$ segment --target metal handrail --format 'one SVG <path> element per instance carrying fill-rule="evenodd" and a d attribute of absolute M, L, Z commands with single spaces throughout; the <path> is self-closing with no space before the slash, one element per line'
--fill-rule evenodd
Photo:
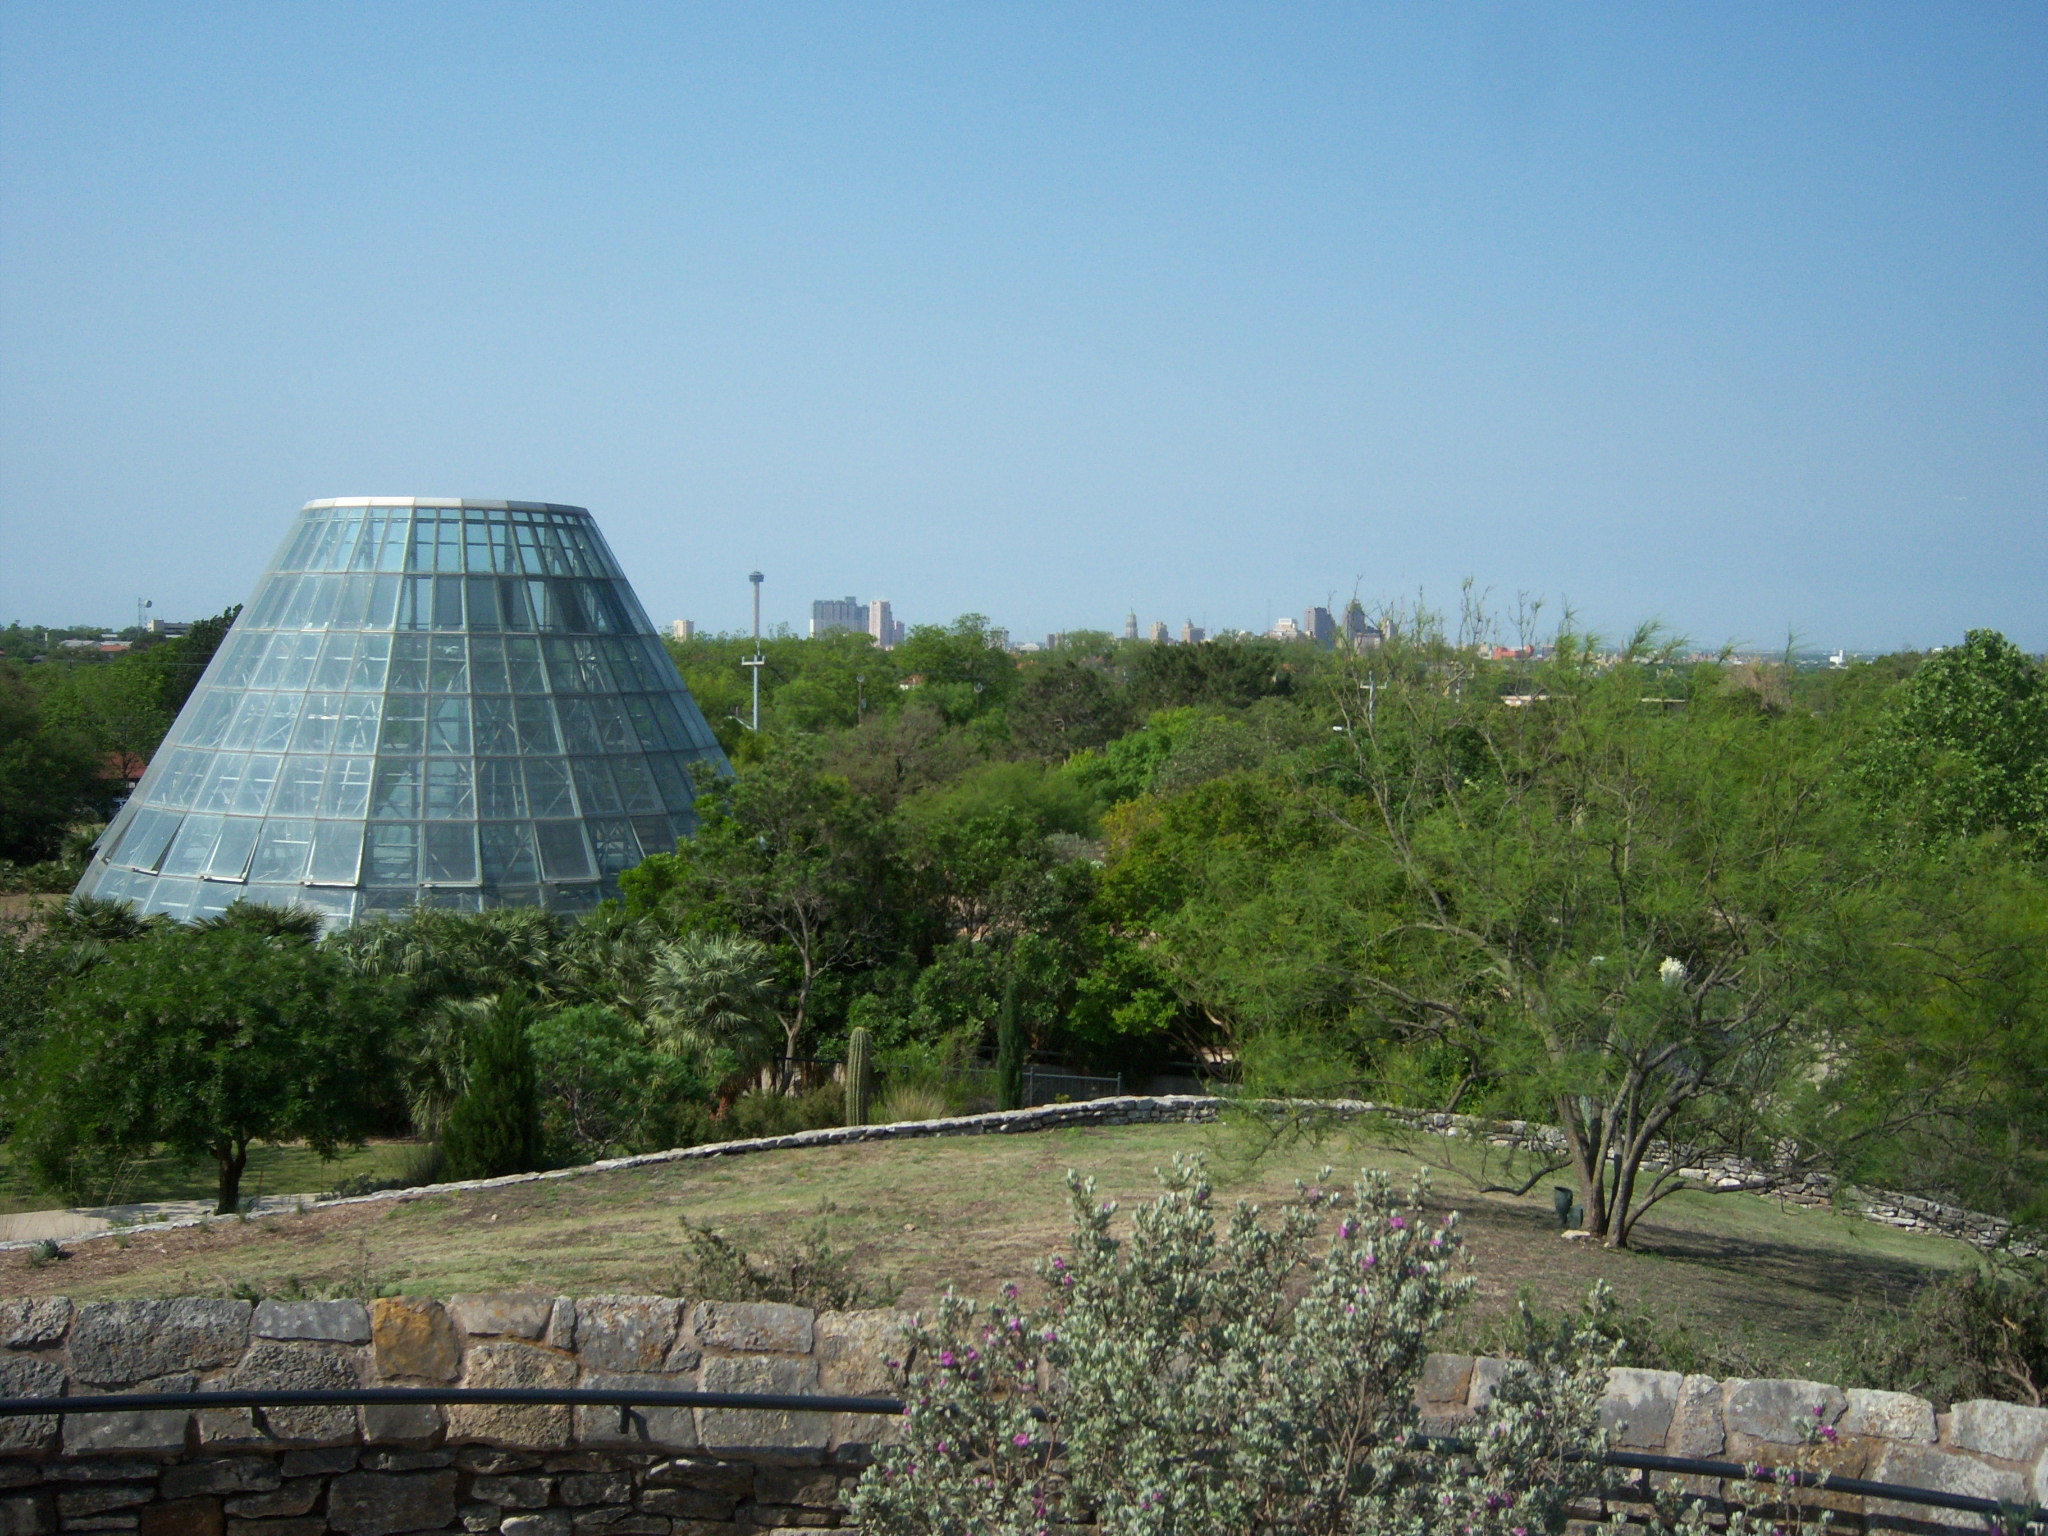
<path fill-rule="evenodd" d="M 623 1411 L 635 1408 L 698 1408 L 901 1416 L 907 1409 L 906 1401 L 894 1397 L 602 1388 L 475 1388 L 426 1386 L 296 1390 L 286 1389 L 0 1398 L 0 1418 L 86 1413 L 274 1407 L 331 1407 L 466 1404 L 617 1407 Z M 1799 1469 L 1609 1449 L 1598 1458 L 1606 1465 L 1624 1469 L 1776 1483 L 1982 1514 L 2002 1514 L 2005 1507 L 1993 1499 L 1907 1485 L 1808 1472 Z M 1423 1437 L 1429 1448 L 1453 1452 L 1472 1448 L 1457 1437 Z M 2030 1521 L 2048 1519 L 2048 1507 L 2029 1514 Z"/>

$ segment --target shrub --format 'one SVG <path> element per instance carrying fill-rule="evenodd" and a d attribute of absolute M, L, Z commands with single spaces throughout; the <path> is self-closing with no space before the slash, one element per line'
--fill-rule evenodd
<path fill-rule="evenodd" d="M 449 1112 L 441 1142 L 446 1161 L 446 1176 L 452 1180 L 480 1179 L 536 1170 L 542 1161 L 542 1138 L 536 1070 L 528 1037 L 532 1008 L 524 999 L 509 991 L 499 994 L 475 1029 L 470 1044 L 467 1086 Z"/>
<path fill-rule="evenodd" d="M 1532 1356 L 1511 1366 L 1462 1451 L 1420 1449 L 1414 1391 L 1433 1333 L 1466 1292 L 1456 1218 L 1426 1219 L 1420 1183 L 1398 1201 L 1385 1174 L 1364 1173 L 1348 1195 L 1307 1188 L 1268 1219 L 1242 1203 L 1219 1233 L 1210 1182 L 1198 1160 L 1182 1158 L 1162 1178 L 1163 1196 L 1136 1214 L 1128 1240 L 1111 1235 L 1115 1204 L 1097 1201 L 1092 1181 L 1070 1177 L 1074 1251 L 1041 1267 L 1044 1297 L 1034 1308 L 944 1298 L 933 1324 L 913 1326 L 902 1443 L 884 1450 L 849 1500 L 856 1519 L 871 1536 L 1044 1532 L 1091 1512 L 1104 1535 L 1232 1536 L 1264 1531 L 1521 1533 L 1563 1530 L 1567 1506 L 1598 1484 L 1598 1467 L 1569 1454 L 1602 1443 L 1595 1419 L 1612 1347 L 1599 1322 L 1612 1303 L 1597 1288 L 1586 1318 L 1532 1336 Z"/>
<path fill-rule="evenodd" d="M 826 1085 L 799 1095 L 780 1094 L 771 1090 L 752 1090 L 735 1100 L 724 1121 L 725 1139 L 740 1140 L 793 1134 L 800 1131 L 827 1128 L 844 1123 L 844 1093 L 838 1086 Z"/>
<path fill-rule="evenodd" d="M 906 1085 L 891 1088 L 883 1097 L 873 1117 L 875 1123 L 886 1124 L 946 1118 L 958 1112 L 947 1097 L 936 1089 L 919 1085 Z"/>
<path fill-rule="evenodd" d="M 786 1303 L 824 1312 L 892 1305 L 901 1289 L 893 1277 L 865 1275 L 855 1255 L 832 1247 L 830 1233 L 831 1204 L 822 1205 L 817 1221 L 794 1237 L 774 1242 L 766 1253 L 752 1254 L 739 1242 L 709 1227 L 698 1227 L 683 1217 L 685 1252 L 678 1266 L 675 1293 L 699 1300 Z"/>
<path fill-rule="evenodd" d="M 1824 1353 L 1831 1378 L 1846 1385 L 1910 1392 L 1945 1404 L 1975 1398 L 1993 1398 L 2040 1407 L 2048 1393 L 2048 1260 L 2008 1260 L 1985 1264 L 1925 1285 L 1905 1307 L 1873 1309 L 1859 1303 L 1846 1314 Z"/>

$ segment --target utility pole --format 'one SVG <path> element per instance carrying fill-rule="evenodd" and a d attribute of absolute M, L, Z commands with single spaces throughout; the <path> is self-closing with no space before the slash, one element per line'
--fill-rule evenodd
<path fill-rule="evenodd" d="M 752 731 L 758 733 L 760 722 L 760 678 L 765 659 L 761 647 L 761 628 L 760 615 L 761 589 L 764 578 L 763 573 L 757 570 L 749 576 L 753 591 L 753 633 L 755 648 L 753 657 L 741 663 L 752 669 Z"/>

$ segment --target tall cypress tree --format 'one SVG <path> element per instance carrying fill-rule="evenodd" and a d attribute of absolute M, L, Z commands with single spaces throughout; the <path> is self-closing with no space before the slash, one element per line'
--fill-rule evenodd
<path fill-rule="evenodd" d="M 473 1036 L 466 1089 L 450 1110 L 442 1136 L 448 1178 L 477 1179 L 538 1170 L 541 1160 L 541 1134 L 537 1075 L 527 1031 L 533 1015 L 531 1005 L 518 993 L 508 990 L 499 994 Z"/>
<path fill-rule="evenodd" d="M 1019 984 L 1013 975 L 1006 983 L 999 1015 L 996 1070 L 999 1108 L 1006 1110 L 1024 1107 L 1025 1034 L 1019 1014 Z"/>

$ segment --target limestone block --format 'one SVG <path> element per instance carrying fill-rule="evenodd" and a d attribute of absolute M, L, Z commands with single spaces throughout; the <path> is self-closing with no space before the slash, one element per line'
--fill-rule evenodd
<path fill-rule="evenodd" d="M 456 1334 L 440 1303 L 420 1298 L 379 1298 L 369 1305 L 376 1371 L 383 1381 L 422 1381 L 443 1383 L 455 1380 L 459 1362 L 459 1347 Z"/>
<path fill-rule="evenodd" d="M 280 1518 L 301 1516 L 310 1511 L 319 1498 L 324 1485 L 320 1479 L 295 1479 L 268 1492 L 243 1494 L 227 1499 L 224 1505 L 226 1513 L 241 1518 Z"/>
<path fill-rule="evenodd" d="M 748 1464 L 727 1462 L 697 1458 L 686 1458 L 657 1464 L 646 1472 L 645 1481 L 650 1487 L 682 1487 L 726 1494 L 736 1498 L 751 1497 L 758 1469 Z"/>
<path fill-rule="evenodd" d="M 694 1450 L 698 1444 L 694 1410 L 687 1407 L 639 1407 L 623 1410 L 610 1406 L 581 1406 L 575 1410 L 576 1440 L 581 1445 L 615 1449 Z M 651 1373 L 585 1374 L 581 1385 L 592 1389 L 668 1391 L 693 1389 L 694 1377 Z"/>
<path fill-rule="evenodd" d="M 259 1519 L 229 1519 L 228 1524 L 228 1536 L 327 1536 L 327 1526 L 323 1516 L 312 1516 L 296 1518 Z"/>
<path fill-rule="evenodd" d="M 570 1536 L 571 1518 L 567 1510 L 553 1509 L 506 1517 L 499 1528 L 504 1536 Z"/>
<path fill-rule="evenodd" d="M 814 1345 L 815 1315 L 810 1309 L 773 1303 L 703 1302 L 692 1310 L 692 1328 L 697 1343 L 704 1348 L 751 1352 L 809 1353 Z"/>
<path fill-rule="evenodd" d="M 2048 1446 L 2048 1409 L 1991 1400 L 1970 1400 L 1953 1405 L 1949 1437 L 1959 1447 L 2008 1460 L 2030 1462 Z"/>
<path fill-rule="evenodd" d="M 96 1458 L 89 1460 L 57 1460 L 44 1464 L 46 1478 L 53 1481 L 73 1482 L 96 1481 L 144 1481 L 155 1477 L 164 1468 L 158 1460 L 135 1458 Z"/>
<path fill-rule="evenodd" d="M 174 1464 L 163 1469 L 160 1487 L 161 1496 L 169 1501 L 200 1495 L 242 1494 L 270 1492 L 280 1487 L 279 1466 L 273 1458 L 259 1456 L 236 1457 Z"/>
<path fill-rule="evenodd" d="M 730 1520 L 736 1501 L 729 1496 L 696 1489 L 662 1487 L 645 1490 L 640 1501 L 641 1508 L 652 1514 L 703 1520 Z"/>
<path fill-rule="evenodd" d="M 1610 1370 L 1607 1387 L 1600 1404 L 1599 1422 L 1618 1446 L 1636 1449 L 1663 1450 L 1679 1400 L 1684 1378 L 1681 1373 L 1618 1367 Z"/>
<path fill-rule="evenodd" d="M 2048 1507 L 2048 1450 L 2044 1450 L 2032 1472 L 2033 1498 L 2037 1506 Z"/>
<path fill-rule="evenodd" d="M 219 1500 L 210 1498 L 196 1498 L 188 1500 L 152 1504 L 139 1510 L 138 1536 L 223 1536 L 224 1526 L 223 1508 Z"/>
<path fill-rule="evenodd" d="M 1739 1380 L 1729 1383 L 1725 1412 L 1726 1429 L 1776 1444 L 1801 1444 L 1809 1426 L 1834 1424 L 1846 1410 L 1847 1400 L 1842 1390 L 1832 1385 L 1797 1379 Z"/>
<path fill-rule="evenodd" d="M 60 1515 L 59 1520 L 60 1527 L 67 1532 L 132 1532 L 137 1530 L 139 1522 L 137 1513 L 123 1511 L 96 1515 L 74 1517 L 67 1519 Z"/>
<path fill-rule="evenodd" d="M 476 1500 L 504 1509 L 544 1509 L 550 1501 L 550 1480 L 544 1477 L 530 1476 L 477 1476 L 472 1482 L 471 1495 Z"/>
<path fill-rule="evenodd" d="M 1971 1457 L 1934 1446 L 1886 1444 L 1866 1475 L 1873 1480 L 2016 1503 L 2027 1495 L 2023 1479 L 2018 1473 L 1993 1468 Z M 1972 1512 L 1940 1509 L 1904 1502 L 1872 1498 L 1866 1503 L 1868 1517 L 1884 1516 L 1981 1532 L 1984 1527 L 1983 1517 Z"/>
<path fill-rule="evenodd" d="M 474 1474 L 489 1476 L 498 1476 L 534 1471 L 543 1464 L 534 1456 L 513 1454 L 491 1447 L 461 1447 L 455 1451 L 455 1465 Z"/>
<path fill-rule="evenodd" d="M 814 1327 L 814 1350 L 819 1366 L 821 1391 L 835 1395 L 895 1395 L 901 1378 L 889 1362 L 904 1363 L 910 1350 L 911 1313 L 900 1311 L 876 1310 L 856 1312 L 830 1312 L 817 1315 Z"/>
<path fill-rule="evenodd" d="M 402 1532 L 433 1530 L 455 1523 L 457 1474 L 452 1470 L 415 1473 L 352 1472 L 336 1478 L 329 1487 L 326 1521 L 329 1528 L 349 1536 L 395 1536 Z"/>
<path fill-rule="evenodd" d="M 699 1411 L 700 1436 L 707 1449 L 762 1452 L 791 1459 L 817 1459 L 829 1443 L 830 1419 L 826 1414 L 784 1410 L 744 1409 L 705 1409 Z M 816 1392 L 817 1365 L 813 1360 L 757 1355 L 707 1359 L 701 1371 L 702 1388 L 707 1391 L 795 1394 Z"/>
<path fill-rule="evenodd" d="M 1454 1404 L 1462 1408 L 1468 1399 L 1474 1359 L 1468 1355 L 1433 1352 L 1426 1358 L 1417 1389 L 1417 1396 L 1420 1401 L 1433 1404 Z"/>
<path fill-rule="evenodd" d="M 317 1449 L 287 1451 L 282 1459 L 280 1468 L 283 1478 L 332 1475 L 350 1470 L 356 1465 L 357 1453 L 353 1446 Z"/>
<path fill-rule="evenodd" d="M 502 1336 L 530 1340 L 540 1340 L 546 1332 L 554 1306 L 554 1298 L 529 1293 L 481 1294 L 459 1293 L 450 1297 L 447 1308 L 457 1327 L 468 1336 Z"/>
<path fill-rule="evenodd" d="M 53 1502 L 47 1494 L 35 1494 L 0 1497 L 0 1536 L 52 1536 L 57 1528 Z"/>
<path fill-rule="evenodd" d="M 836 1508 L 839 1503 L 840 1485 L 838 1475 L 832 1471 L 814 1468 L 766 1467 L 756 1475 L 756 1499 L 763 1504 L 807 1506 L 817 1508 Z"/>
<path fill-rule="evenodd" d="M 0 1397 L 55 1397 L 63 1394 L 66 1378 L 62 1366 L 53 1361 L 33 1357 L 0 1355 Z M 58 1421 L 55 1415 L 0 1419 L 0 1451 L 38 1449 L 47 1445 L 57 1435 Z"/>
<path fill-rule="evenodd" d="M 393 1472 L 439 1469 L 454 1465 L 454 1454 L 448 1451 L 415 1449 L 378 1449 L 365 1451 L 358 1460 L 362 1470 Z"/>
<path fill-rule="evenodd" d="M 152 1501 L 156 1496 L 154 1487 L 146 1484 L 89 1484 L 66 1490 L 58 1494 L 57 1503 L 60 1520 L 68 1524 L 76 1517 L 100 1514 L 119 1509 L 129 1509 Z"/>
<path fill-rule="evenodd" d="M 0 1458 L 0 1490 L 10 1490 L 31 1486 L 45 1481 L 38 1463 L 14 1458 Z"/>
<path fill-rule="evenodd" d="M 499 1529 L 503 1516 L 502 1510 L 488 1504 L 474 1503 L 462 1506 L 459 1515 L 464 1531 L 473 1536 L 479 1536 Z"/>
<path fill-rule="evenodd" d="M 253 1319 L 253 1331 L 258 1338 L 280 1340 L 301 1340 L 360 1345 L 371 1342 L 369 1311 L 360 1300 L 345 1300 L 288 1302 L 266 1299 L 257 1305 Z"/>
<path fill-rule="evenodd" d="M 441 1405 L 427 1403 L 367 1405 L 359 1409 L 362 1438 L 371 1444 L 431 1444 L 439 1438 L 444 1426 Z"/>
<path fill-rule="evenodd" d="M 1474 1362 L 1468 1389 L 1467 1406 L 1476 1411 L 1489 1406 L 1496 1392 L 1509 1373 L 1510 1362 L 1480 1356 Z"/>
<path fill-rule="evenodd" d="M 610 1372 L 644 1372 L 660 1370 L 676 1340 L 681 1319 L 681 1302 L 668 1298 L 640 1296 L 604 1296 L 579 1299 L 576 1304 L 575 1350 L 586 1369 Z"/>
<path fill-rule="evenodd" d="M 1842 1433 L 1902 1442 L 1932 1444 L 1936 1438 L 1936 1418 L 1931 1402 L 1910 1394 L 1850 1387 L 1846 1392 L 1847 1408 L 1838 1426 Z"/>
<path fill-rule="evenodd" d="M 619 1507 L 598 1507 L 574 1511 L 573 1527 L 580 1536 L 671 1536 L 672 1524 L 668 1518 L 642 1513 Z"/>
<path fill-rule="evenodd" d="M 1684 1378 L 1673 1420 L 1673 1431 L 1667 1443 L 1671 1454 L 1696 1458 L 1719 1458 L 1725 1447 L 1721 1384 L 1714 1378 L 1703 1375 L 1689 1375 Z"/>
<path fill-rule="evenodd" d="M 67 1456 L 124 1451 L 175 1453 L 185 1451 L 192 1414 L 184 1410 L 132 1410 L 124 1411 L 67 1414 L 62 1423 L 62 1445 Z"/>
<path fill-rule="evenodd" d="M 316 1344 L 258 1340 L 237 1367 L 217 1384 L 223 1391 L 355 1389 L 362 1385 L 358 1357 Z M 340 1406 L 271 1406 L 257 1409 L 267 1433 L 280 1440 L 317 1445 L 352 1444 L 356 1435 L 356 1410 Z"/>
<path fill-rule="evenodd" d="M 552 1303 L 544 1341 L 551 1347 L 566 1350 L 572 1349 L 574 1345 L 576 1318 L 576 1303 L 571 1297 L 556 1297 Z"/>
<path fill-rule="evenodd" d="M 226 1365 L 239 1357 L 248 1346 L 252 1306 L 247 1300 L 181 1299 L 92 1302 L 78 1308 L 70 1330 L 69 1349 L 72 1375 L 78 1382 L 99 1386 L 125 1386 L 165 1376 Z"/>
<path fill-rule="evenodd" d="M 478 1440 L 524 1448 L 555 1449 L 568 1446 L 572 1432 L 572 1410 L 566 1405 L 529 1406 L 458 1404 L 447 1409 L 448 1434 L 451 1439 Z M 566 1388 L 575 1384 L 576 1366 L 571 1356 L 538 1345 L 514 1341 L 474 1343 L 469 1350 L 463 1385 L 478 1388 Z"/>
<path fill-rule="evenodd" d="M 0 1299 L 0 1345 L 9 1348 L 25 1348 L 55 1343 L 63 1338 L 73 1316 L 72 1302 L 62 1297 Z"/>
<path fill-rule="evenodd" d="M 607 1471 L 576 1474 L 562 1478 L 558 1486 L 562 1504 L 570 1507 L 627 1503 L 633 1496 L 632 1478 L 622 1473 Z"/>

